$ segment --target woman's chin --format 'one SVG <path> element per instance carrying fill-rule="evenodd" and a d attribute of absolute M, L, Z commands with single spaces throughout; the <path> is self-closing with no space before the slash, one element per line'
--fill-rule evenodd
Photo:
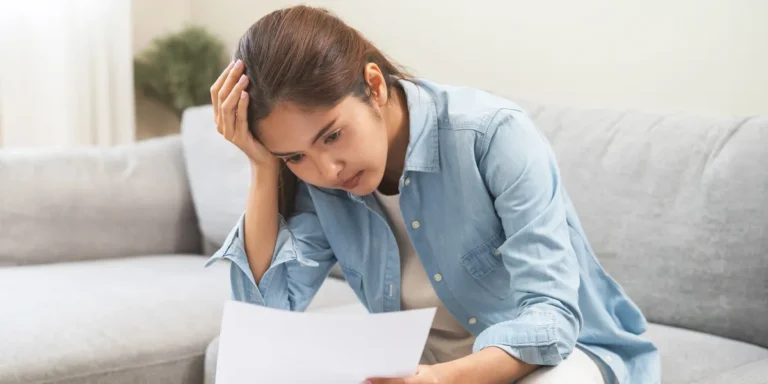
<path fill-rule="evenodd" d="M 347 191 L 358 196 L 365 196 L 375 192 L 378 187 L 378 184 L 371 175 L 371 172 L 367 171 L 364 171 L 358 184 L 356 187 Z"/>

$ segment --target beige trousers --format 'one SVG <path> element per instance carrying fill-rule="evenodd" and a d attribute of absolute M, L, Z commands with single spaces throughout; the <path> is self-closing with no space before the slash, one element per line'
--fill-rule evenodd
<path fill-rule="evenodd" d="M 576 384 L 606 384 L 603 378 L 603 374 L 599 365 L 586 353 L 577 347 L 567 358 L 556 366 L 540 368 L 530 374 L 517 382 L 517 384 L 557 384 L 561 383 Z"/>

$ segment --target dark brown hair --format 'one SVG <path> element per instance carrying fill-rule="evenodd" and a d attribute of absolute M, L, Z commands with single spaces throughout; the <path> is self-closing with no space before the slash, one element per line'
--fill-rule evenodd
<path fill-rule="evenodd" d="M 348 25 L 325 9 L 305 6 L 296 6 L 275 11 L 263 17 L 253 24 L 241 38 L 234 53 L 234 59 L 241 59 L 245 65 L 245 73 L 250 81 L 249 88 L 248 127 L 256 138 L 259 121 L 269 115 L 278 102 L 291 102 L 304 108 L 332 107 L 350 95 L 357 97 L 364 101 L 370 100 L 370 88 L 364 77 L 365 66 L 369 63 L 375 63 L 383 73 L 388 88 L 392 87 L 398 79 L 407 78 L 405 72 L 390 60 L 358 31 Z M 287 219 L 293 212 L 298 178 L 286 167 L 282 167 L 278 189 L 278 211 Z"/>

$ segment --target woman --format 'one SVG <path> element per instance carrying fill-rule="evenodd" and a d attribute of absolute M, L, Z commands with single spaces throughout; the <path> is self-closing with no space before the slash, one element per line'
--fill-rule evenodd
<path fill-rule="evenodd" d="M 419 371 L 407 378 L 369 378 L 370 383 L 556 383 L 659 383 L 659 358 L 654 345 L 639 336 L 647 323 L 639 310 L 598 264 L 560 178 L 553 153 L 526 113 L 514 103 L 478 90 L 448 86 L 407 76 L 359 33 L 326 11 L 302 6 L 275 11 L 256 22 L 240 40 L 233 61 L 210 89 L 218 131 L 247 154 L 252 166 L 252 178 L 245 213 L 213 260 L 232 259 L 232 284 L 234 299 L 288 310 L 303 311 L 337 261 L 361 302 L 373 313 L 427 307 L 438 307 Z"/>

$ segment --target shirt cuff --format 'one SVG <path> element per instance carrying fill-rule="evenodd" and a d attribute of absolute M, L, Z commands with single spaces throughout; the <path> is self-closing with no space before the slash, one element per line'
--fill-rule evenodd
<path fill-rule="evenodd" d="M 224 258 L 231 260 L 231 268 L 230 272 L 232 295 L 235 300 L 261 305 L 266 305 L 269 285 L 280 269 L 281 264 L 298 259 L 298 254 L 293 241 L 293 235 L 289 229 L 287 223 L 281 215 L 279 219 L 279 229 L 271 264 L 257 285 L 249 264 L 244 245 L 244 223 L 245 213 L 243 213 L 235 226 L 230 233 L 220 249 L 211 256 L 205 264 L 205 268 Z M 301 260 L 305 265 L 316 266 L 317 262 L 310 260 Z M 275 293 L 282 296 L 280 292 Z"/>
<path fill-rule="evenodd" d="M 525 313 L 515 319 L 498 323 L 489 327 L 478 335 L 473 347 L 473 353 L 489 347 L 497 347 L 503 350 L 513 357 L 528 364 L 549 366 L 559 364 L 571 353 L 575 345 L 575 338 L 570 335 L 576 332 L 570 331 L 571 323 L 561 315 L 550 312 L 537 311 Z"/>

